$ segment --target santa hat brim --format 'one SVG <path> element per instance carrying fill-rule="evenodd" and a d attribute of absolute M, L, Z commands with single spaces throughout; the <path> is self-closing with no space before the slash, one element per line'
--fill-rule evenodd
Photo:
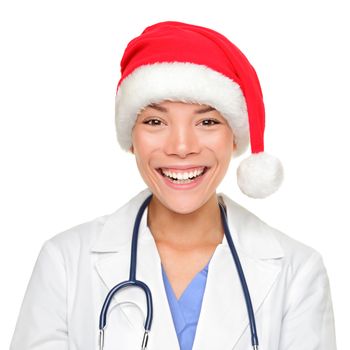
<path fill-rule="evenodd" d="M 249 126 L 246 103 L 242 91 L 237 83 L 224 75 L 206 66 L 187 62 L 163 62 L 153 64 L 143 65 L 139 67 L 121 81 L 116 94 L 116 101 L 115 118 L 118 142 L 124 150 L 129 150 L 132 144 L 131 135 L 138 113 L 149 104 L 169 100 L 210 105 L 218 111 L 228 122 L 233 132 L 236 145 L 235 157 L 245 152 L 249 144 Z"/>

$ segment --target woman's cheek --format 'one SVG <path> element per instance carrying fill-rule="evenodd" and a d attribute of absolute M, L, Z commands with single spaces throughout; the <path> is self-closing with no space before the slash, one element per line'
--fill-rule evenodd
<path fill-rule="evenodd" d="M 228 151 L 232 151 L 233 147 L 233 140 L 234 142 L 233 136 L 228 133 L 207 133 L 207 135 L 205 135 L 205 142 L 207 146 L 214 150 L 218 150 L 222 151 L 227 148 Z"/>

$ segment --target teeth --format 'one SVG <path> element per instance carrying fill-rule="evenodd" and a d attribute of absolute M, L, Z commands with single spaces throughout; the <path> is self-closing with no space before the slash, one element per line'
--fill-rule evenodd
<path fill-rule="evenodd" d="M 190 178 L 196 177 L 202 174 L 203 173 L 205 168 L 201 168 L 203 169 L 197 169 L 193 171 L 189 172 L 180 173 L 172 172 L 162 169 L 161 170 L 161 171 L 165 176 L 170 177 L 174 179 L 182 180 L 186 180 Z"/>

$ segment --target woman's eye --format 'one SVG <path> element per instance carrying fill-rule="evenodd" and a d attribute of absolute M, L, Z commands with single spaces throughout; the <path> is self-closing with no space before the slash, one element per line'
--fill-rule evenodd
<path fill-rule="evenodd" d="M 203 120 L 202 122 L 204 126 L 209 126 L 213 125 L 220 124 L 220 122 L 214 119 L 205 119 L 207 120 Z"/>
<path fill-rule="evenodd" d="M 151 125 L 159 125 L 161 124 L 161 120 L 153 118 L 154 119 L 149 119 L 143 122 L 144 124 Z"/>
<path fill-rule="evenodd" d="M 153 118 L 145 121 L 142 123 L 144 124 L 152 126 L 160 126 L 162 123 L 161 119 Z M 206 119 L 201 122 L 204 126 L 210 126 L 218 124 L 220 124 L 221 123 L 217 120 L 213 119 Z"/>

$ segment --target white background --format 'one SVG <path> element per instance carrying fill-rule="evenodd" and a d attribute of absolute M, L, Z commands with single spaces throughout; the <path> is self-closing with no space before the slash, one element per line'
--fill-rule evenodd
<path fill-rule="evenodd" d="M 114 211 L 145 187 L 132 156 L 121 150 L 117 144 L 114 126 L 114 99 L 117 83 L 120 77 L 119 64 L 125 46 L 147 26 L 160 21 L 175 20 L 209 27 L 224 34 L 244 52 L 258 73 L 264 94 L 266 113 L 265 150 L 281 159 L 285 170 L 285 179 L 280 191 L 265 200 L 255 200 L 244 196 L 237 187 L 235 171 L 239 162 L 249 155 L 249 151 L 231 163 L 228 173 L 218 189 L 259 216 L 270 225 L 315 248 L 323 255 L 330 279 L 334 308 L 339 349 L 345 349 L 349 314 L 349 194 L 349 148 L 350 118 L 349 95 L 350 69 L 349 39 L 350 25 L 346 1 L 247 1 L 137 1 L 12 0 L 1 2 L 0 15 L 1 50 L 0 79 L 0 136 L 1 168 L 0 197 L 1 228 L 0 349 L 8 348 L 25 290 L 41 245 L 54 235 L 75 225 Z"/>

